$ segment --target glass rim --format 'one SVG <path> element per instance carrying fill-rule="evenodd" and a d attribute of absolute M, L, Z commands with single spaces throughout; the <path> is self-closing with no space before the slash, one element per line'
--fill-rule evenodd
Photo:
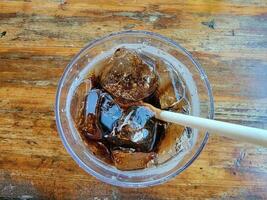
<path fill-rule="evenodd" d="M 64 146 L 67 151 L 80 167 L 100 180 L 110 184 L 122 187 L 135 188 L 146 187 L 150 186 L 157 185 L 170 179 L 178 175 L 192 164 L 200 154 L 206 144 L 208 140 L 209 134 L 207 131 L 201 144 L 198 148 L 196 153 L 184 165 L 174 172 L 169 174 L 166 176 L 159 179 L 142 182 L 124 182 L 118 179 L 115 181 L 96 172 L 86 165 L 72 149 L 67 140 L 64 134 L 64 131 L 62 127 L 60 113 L 60 100 L 61 90 L 65 79 L 69 71 L 73 65 L 80 57 L 83 52 L 88 49 L 96 45 L 100 42 L 111 37 L 121 35 L 142 34 L 154 37 L 159 39 L 164 42 L 168 43 L 182 51 L 190 60 L 203 78 L 208 95 L 209 99 L 209 104 L 210 108 L 207 118 L 214 119 L 214 103 L 213 99 L 212 90 L 206 74 L 204 70 L 201 66 L 198 61 L 194 59 L 192 55 L 186 49 L 176 42 L 171 39 L 156 33 L 148 31 L 132 30 L 128 30 L 126 31 L 114 32 L 105 36 L 96 39 L 88 43 L 74 56 L 65 69 L 59 81 L 57 89 L 55 105 L 56 125 L 62 142 Z"/>

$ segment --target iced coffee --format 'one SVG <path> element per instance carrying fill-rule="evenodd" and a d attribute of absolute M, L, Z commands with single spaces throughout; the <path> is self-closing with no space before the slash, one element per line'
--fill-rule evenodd
<path fill-rule="evenodd" d="M 190 138 L 192 133 L 191 129 L 186 127 L 164 122 L 156 119 L 154 113 L 145 105 L 150 104 L 160 109 L 189 114 L 190 112 L 190 100 L 187 89 L 184 82 L 178 72 L 171 66 L 163 60 L 135 50 L 122 47 L 115 50 L 110 57 L 103 60 L 89 72 L 87 76 L 77 88 L 71 104 L 71 114 L 76 126 L 88 149 L 100 160 L 121 170 L 134 170 L 147 168 L 165 163 L 170 159 L 178 154 L 181 149 L 181 144 L 183 137 Z"/>

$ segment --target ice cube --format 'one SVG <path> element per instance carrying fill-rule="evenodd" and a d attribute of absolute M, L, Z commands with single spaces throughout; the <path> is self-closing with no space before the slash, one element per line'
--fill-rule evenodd
<path fill-rule="evenodd" d="M 82 131 L 87 138 L 91 139 L 98 140 L 102 138 L 102 131 L 99 122 L 98 117 L 99 119 L 99 106 L 101 99 L 101 94 L 102 94 L 101 90 L 97 89 L 94 89 L 90 90 L 86 98 L 85 104 L 84 115 L 84 121 L 82 127 Z"/>
<path fill-rule="evenodd" d="M 115 102 L 111 96 L 107 93 L 103 92 L 99 89 L 94 89 L 90 90 L 87 96 L 85 104 L 85 117 L 83 130 L 88 138 L 97 140 L 102 139 L 102 137 L 106 134 L 110 134 L 113 129 L 113 128 L 122 115 L 122 111 L 120 107 Z"/>
<path fill-rule="evenodd" d="M 97 141 L 91 140 L 84 140 L 87 142 L 85 143 L 87 147 L 93 155 L 94 155 L 98 158 L 103 161 L 111 164 L 112 162 L 111 158 L 111 154 L 107 147 L 102 143 Z"/>
<path fill-rule="evenodd" d="M 116 168 L 120 169 L 121 170 L 134 170 L 146 168 L 148 162 L 154 158 L 154 153 L 152 152 L 148 153 L 138 152 L 124 151 L 118 150 L 114 150 L 113 152 L 112 150 L 112 155 Z"/>
<path fill-rule="evenodd" d="M 116 124 L 116 122 L 120 119 L 122 115 L 122 111 L 119 105 L 115 103 L 115 102 L 112 97 L 108 94 L 103 92 L 101 100 L 100 113 L 100 122 L 103 126 L 104 129 L 110 133 L 113 129 L 113 128 Z"/>
<path fill-rule="evenodd" d="M 172 107 L 170 107 L 171 112 L 172 111 L 181 113 L 186 114 L 190 114 L 190 106 L 189 101 L 185 98 L 183 98 L 181 99 L 172 105 Z"/>
<path fill-rule="evenodd" d="M 180 138 L 184 132 L 185 128 L 185 127 L 176 124 L 170 123 L 169 123 L 165 131 L 165 135 L 157 147 L 157 156 L 156 160 L 158 165 L 167 161 L 174 156 L 177 155 L 177 142 Z"/>
<path fill-rule="evenodd" d="M 177 102 L 184 97 L 184 91 L 185 93 L 183 81 L 180 78 L 178 74 L 173 68 L 173 67 L 161 60 L 158 60 L 156 66 L 157 73 L 159 74 L 159 85 L 157 91 L 157 92 L 160 102 L 161 109 L 167 109 L 171 107 Z"/>
<path fill-rule="evenodd" d="M 183 126 L 171 123 L 168 123 L 166 128 L 164 137 L 161 140 L 158 146 L 157 147 L 157 158 L 155 159 L 159 165 L 160 164 L 163 163 L 170 159 L 174 156 L 177 155 L 180 150 L 180 148 L 178 144 L 180 140 L 184 134 L 187 134 L 189 129 Z M 190 106 L 188 101 L 186 98 L 182 98 L 177 102 L 170 108 L 171 111 L 176 112 L 187 114 L 191 113 L 190 112 Z"/>
<path fill-rule="evenodd" d="M 84 106 L 85 98 L 92 86 L 92 84 L 90 79 L 85 79 L 76 89 L 71 101 L 70 110 L 71 115 L 74 122 L 77 128 L 78 126 L 79 128 L 81 121 L 81 117 Z"/>
<path fill-rule="evenodd" d="M 101 75 L 100 81 L 103 88 L 107 90 L 111 94 L 118 99 L 124 101 L 138 101 L 147 97 L 153 93 L 156 89 L 158 84 L 158 76 L 155 70 L 155 66 L 151 62 L 147 63 L 142 60 L 141 58 L 135 51 L 124 48 L 117 49 L 112 57 L 105 67 Z"/>
<path fill-rule="evenodd" d="M 176 150 L 178 153 L 181 152 L 187 152 L 192 146 L 193 142 L 192 138 L 193 136 L 192 129 L 190 127 L 186 127 L 184 130 L 184 132 L 177 142 L 176 143 Z"/>
<path fill-rule="evenodd" d="M 113 129 L 112 133 L 108 136 L 108 140 L 112 142 L 116 146 L 131 148 L 135 149 L 137 151 L 148 152 L 152 150 L 154 146 L 157 135 L 157 123 L 154 118 L 154 113 L 145 107 L 141 106 L 135 106 L 128 109 L 127 111 L 118 122 L 118 125 Z"/>

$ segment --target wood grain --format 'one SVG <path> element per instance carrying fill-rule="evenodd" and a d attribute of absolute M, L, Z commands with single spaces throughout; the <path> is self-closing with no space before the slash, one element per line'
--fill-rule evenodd
<path fill-rule="evenodd" d="M 141 189 L 127 189 L 111 186 L 97 180 L 80 169 L 67 153 L 62 145 L 55 126 L 54 107 L 56 88 L 59 79 L 65 67 L 72 57 L 87 43 L 96 38 L 110 33 L 129 29 L 154 31 L 173 39 L 189 50 L 199 61 L 206 71 L 213 89 L 216 119 L 267 129 L 267 3 L 263 0 L 194 1 L 168 0 L 136 0 L 132 1 L 114 0 L 109 1 L 77 0 L 1 0 L 0 5 L 0 198 L 43 199 L 267 199 L 267 149 L 237 142 L 221 137 L 211 136 L 207 145 L 197 160 L 182 174 L 163 185 Z"/>

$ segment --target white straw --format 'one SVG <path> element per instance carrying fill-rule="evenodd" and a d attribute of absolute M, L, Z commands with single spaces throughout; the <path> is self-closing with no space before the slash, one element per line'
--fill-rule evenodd
<path fill-rule="evenodd" d="M 267 130 L 243 126 L 230 123 L 224 122 L 208 119 L 177 113 L 172 112 L 168 111 L 162 111 L 158 110 L 156 116 L 156 118 L 160 119 L 164 121 L 175 123 L 189 127 L 209 131 L 207 132 L 217 134 L 219 135 L 246 142 L 267 147 Z"/>

